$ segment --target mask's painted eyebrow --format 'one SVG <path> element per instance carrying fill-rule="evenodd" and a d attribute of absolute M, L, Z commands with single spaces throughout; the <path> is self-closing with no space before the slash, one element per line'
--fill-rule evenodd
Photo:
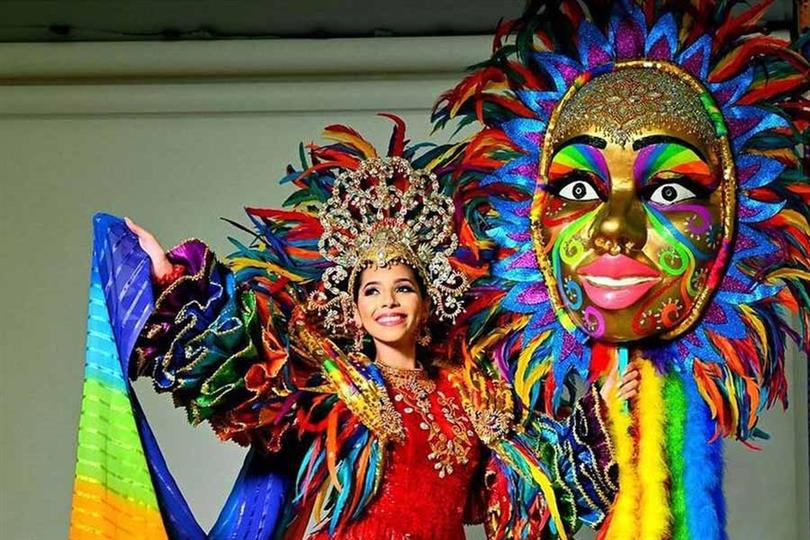
<path fill-rule="evenodd" d="M 679 145 L 692 151 L 702 160 L 706 163 L 707 159 L 699 149 L 687 142 L 676 137 L 664 135 L 652 135 L 638 139 L 633 142 L 632 148 L 635 152 L 643 148 L 655 144 L 661 144 L 670 143 Z"/>
<path fill-rule="evenodd" d="M 580 135 L 567 140 L 564 143 L 560 144 L 558 148 L 560 148 L 574 144 L 583 144 L 597 148 L 601 149 L 605 149 L 607 145 L 606 140 L 594 136 L 588 135 Z"/>

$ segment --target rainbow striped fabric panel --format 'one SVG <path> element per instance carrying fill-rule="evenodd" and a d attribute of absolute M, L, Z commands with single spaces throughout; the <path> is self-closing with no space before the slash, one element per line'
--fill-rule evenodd
<path fill-rule="evenodd" d="M 77 461 L 69 537 L 73 539 L 96 538 L 163 538 L 167 537 L 130 400 L 129 383 L 122 368 L 121 357 L 108 311 L 105 290 L 115 288 L 113 284 L 102 280 L 99 263 L 113 263 L 104 254 L 113 248 L 109 243 L 113 239 L 104 233 L 108 220 L 98 215 L 94 220 L 96 234 L 90 282 L 84 383 L 77 449 Z M 140 289 L 137 301 L 132 303 L 131 316 L 138 307 L 150 307 L 152 298 L 150 289 Z M 143 271 L 143 260 L 132 270 Z M 142 309 L 141 316 L 150 312 Z"/>
<path fill-rule="evenodd" d="M 129 355 L 140 331 L 152 310 L 153 302 L 149 272 L 149 260 L 121 219 L 98 213 L 94 218 L 94 242 L 89 293 L 84 384 L 78 436 L 76 474 L 74 484 L 69 536 L 73 539 L 206 538 L 189 511 L 168 470 L 133 392 L 127 377 Z"/>
<path fill-rule="evenodd" d="M 289 480 L 283 466 L 272 458 L 253 451 L 249 452 L 233 488 L 212 530 L 207 535 L 199 526 L 171 474 L 128 379 L 129 357 L 139 334 L 154 307 L 148 256 L 140 249 L 137 239 L 120 218 L 105 214 L 98 214 L 93 217 L 94 241 L 89 293 L 84 384 L 78 436 L 76 473 L 73 492 L 69 535 L 70 539 L 178 539 L 189 540 L 237 538 L 266 539 L 273 535 L 285 505 Z"/>

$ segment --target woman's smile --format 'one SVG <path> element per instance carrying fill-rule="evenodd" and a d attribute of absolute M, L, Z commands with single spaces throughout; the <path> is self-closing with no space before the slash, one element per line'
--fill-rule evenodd
<path fill-rule="evenodd" d="M 389 327 L 393 326 L 397 326 L 405 323 L 407 319 L 407 314 L 399 312 L 385 312 L 375 316 L 374 319 L 380 325 Z"/>

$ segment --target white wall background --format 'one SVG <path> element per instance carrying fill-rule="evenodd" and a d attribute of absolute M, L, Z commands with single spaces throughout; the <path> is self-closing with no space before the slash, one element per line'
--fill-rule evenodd
<path fill-rule="evenodd" d="M 320 128 L 329 123 L 349 123 L 382 146 L 388 140 L 389 124 L 373 115 L 378 111 L 397 112 L 409 122 L 411 136 L 419 140 L 429 135 L 428 110 L 435 98 L 458 79 L 462 67 L 486 57 L 490 47 L 486 38 L 394 38 L 316 41 L 0 45 L 0 297 L 3 301 L 0 341 L 0 539 L 52 539 L 66 537 L 75 455 L 75 433 L 80 405 L 92 214 L 98 210 L 129 216 L 152 230 L 167 247 L 189 236 L 201 237 L 223 253 L 229 251 L 226 236 L 235 232 L 217 217 L 242 218 L 241 206 L 279 206 L 286 193 L 275 184 L 289 161 L 296 161 L 298 141 L 319 140 Z M 808 539 L 806 360 L 795 353 L 790 357 L 792 408 L 765 415 L 762 426 L 774 436 L 759 453 L 728 443 L 726 481 L 731 539 Z M 191 429 L 165 396 L 155 396 L 146 380 L 136 385 L 168 460 L 202 524 L 212 524 L 241 463 L 242 449 L 217 442 L 207 428 Z M 434 140 L 444 142 L 450 133 L 439 133 Z M 477 529 L 469 538 L 482 538 Z"/>

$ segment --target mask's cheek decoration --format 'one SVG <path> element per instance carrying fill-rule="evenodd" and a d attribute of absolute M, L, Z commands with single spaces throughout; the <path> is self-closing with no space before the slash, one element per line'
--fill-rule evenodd
<path fill-rule="evenodd" d="M 691 310 L 699 293 L 705 288 L 709 269 L 715 261 L 719 244 L 720 218 L 718 209 L 713 209 L 708 201 L 692 201 L 684 203 L 660 207 L 651 204 L 644 207 L 650 228 L 647 243 L 644 249 L 645 255 L 655 262 L 664 277 L 661 286 L 656 288 L 640 307 L 638 316 L 634 319 L 633 330 L 641 335 L 651 332 L 651 324 L 667 329 L 674 327 L 686 312 Z"/>
<path fill-rule="evenodd" d="M 567 225 L 560 227 L 556 236 L 552 235 L 552 250 L 551 254 L 552 268 L 558 288 L 559 293 L 567 308 L 574 311 L 581 309 L 584 297 L 581 286 L 564 269 L 574 269 L 578 267 L 588 253 L 587 246 L 587 233 L 591 228 L 599 209 L 598 207 L 583 212 L 577 219 Z"/>

